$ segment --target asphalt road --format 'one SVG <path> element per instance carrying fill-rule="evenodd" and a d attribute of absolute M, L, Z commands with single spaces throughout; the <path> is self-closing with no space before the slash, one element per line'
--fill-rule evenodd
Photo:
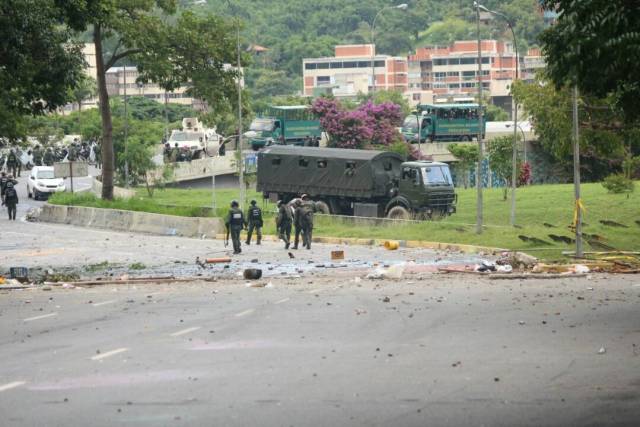
<path fill-rule="evenodd" d="M 237 281 L 170 285 L 129 286 L 8 292 L 0 295 L 0 411 L 6 426 L 218 425 L 313 426 L 437 426 L 498 425 L 505 426 L 636 425 L 640 415 L 640 285 L 636 277 L 598 277 L 588 280 L 490 282 L 485 279 L 432 276 L 395 282 L 367 281 L 355 283 L 342 279 L 274 279 L 270 288 L 250 288 Z"/>
<path fill-rule="evenodd" d="M 432 272 L 437 265 L 476 262 L 478 256 L 405 249 L 391 253 L 381 248 L 344 247 L 347 267 L 329 269 L 331 245 L 315 245 L 311 251 L 294 251 L 294 260 L 276 243 L 248 247 L 231 265 L 237 272 L 247 265 L 261 265 L 267 275 L 261 288 L 247 287 L 245 281 L 219 267 L 200 272 L 206 277 L 218 277 L 217 282 L 193 281 L 188 283 L 41 289 L 0 292 L 0 412 L 3 426 L 166 426 L 248 426 L 567 426 L 638 425 L 640 414 L 640 279 L 636 276 L 595 275 L 583 279 L 493 281 L 468 275 L 441 275 Z M 0 270 L 13 265 L 53 268 L 76 267 L 106 261 L 125 270 L 133 261 L 146 264 L 149 272 L 161 271 L 193 274 L 195 256 L 215 256 L 229 253 L 220 241 L 142 235 L 18 221 L 10 223 L 0 216 Z M 374 264 L 391 264 L 409 262 L 403 278 L 397 281 L 368 280 L 364 277 Z"/>

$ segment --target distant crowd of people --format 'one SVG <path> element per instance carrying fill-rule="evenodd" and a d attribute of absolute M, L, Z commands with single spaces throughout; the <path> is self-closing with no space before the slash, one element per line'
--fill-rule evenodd
<path fill-rule="evenodd" d="M 53 166 L 54 162 L 75 161 L 84 161 L 94 164 L 101 169 L 101 148 L 99 143 L 95 141 L 80 143 L 77 139 L 67 145 L 60 145 L 44 147 L 38 144 L 30 148 L 26 149 L 15 146 L 8 149 L 0 153 L 0 170 L 9 173 L 15 177 L 19 177 L 24 169 L 29 169 L 34 166 Z"/>

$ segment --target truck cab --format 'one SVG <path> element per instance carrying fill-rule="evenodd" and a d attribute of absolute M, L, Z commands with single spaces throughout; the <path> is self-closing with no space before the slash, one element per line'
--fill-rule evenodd
<path fill-rule="evenodd" d="M 249 132 L 247 133 L 250 138 L 250 144 L 254 150 L 279 143 L 281 141 L 282 133 L 282 124 L 280 120 L 274 118 L 262 117 L 253 120 L 250 125 Z"/>
<path fill-rule="evenodd" d="M 418 143 L 418 134 L 420 131 L 420 141 L 421 143 L 429 141 L 429 136 L 433 134 L 433 121 L 430 116 L 422 113 L 415 113 L 406 117 L 403 123 L 401 131 L 404 138 L 407 142 L 414 143 Z"/>
<path fill-rule="evenodd" d="M 389 203 L 386 209 L 390 218 L 407 218 L 411 216 L 429 218 L 448 215 L 456 212 L 456 197 L 448 164 L 438 162 L 422 161 L 404 162 L 401 167 L 401 175 L 395 191 L 395 196 Z"/>

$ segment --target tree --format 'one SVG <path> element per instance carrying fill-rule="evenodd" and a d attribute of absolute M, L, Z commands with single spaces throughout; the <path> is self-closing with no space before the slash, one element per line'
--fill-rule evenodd
<path fill-rule="evenodd" d="M 463 184 L 465 189 L 469 186 L 470 171 L 478 161 L 479 151 L 477 144 L 450 144 L 446 147 L 449 151 L 457 160 L 454 167 L 458 176 L 462 177 Z"/>
<path fill-rule="evenodd" d="M 613 97 L 600 99 L 584 95 L 580 99 L 579 118 L 580 130 L 581 169 L 586 180 L 599 180 L 611 173 L 612 168 L 619 170 L 628 151 L 632 156 L 640 154 L 640 130 L 632 124 L 626 123 L 616 109 Z M 530 84 L 519 81 L 514 84 L 514 95 L 528 113 L 538 136 L 538 143 L 544 152 L 568 171 L 572 168 L 572 140 L 571 91 L 566 87 L 557 88 L 543 77 L 539 76 L 534 83 Z"/>
<path fill-rule="evenodd" d="M 484 120 L 489 121 L 506 121 L 509 119 L 509 115 L 506 111 L 499 107 L 493 104 L 488 103 L 485 111 Z"/>
<path fill-rule="evenodd" d="M 577 85 L 581 93 L 601 98 L 612 95 L 614 103 L 623 113 L 626 121 L 637 121 L 640 117 L 640 109 L 637 104 L 640 97 L 640 76 L 637 71 L 637 65 L 640 61 L 640 2 L 624 0 L 598 0 L 586 1 L 564 0 L 544 0 L 542 5 L 559 11 L 558 22 L 544 32 L 541 36 L 543 51 L 547 58 L 547 71 L 557 88 L 567 85 Z"/>
<path fill-rule="evenodd" d="M 54 6 L 53 0 L 3 0 L 0 4 L 0 136 L 14 141 L 25 136 L 25 124 L 22 116 L 29 114 L 38 115 L 55 110 L 71 101 L 70 91 L 77 83 L 83 74 L 83 62 L 79 44 L 69 42 L 71 34 L 69 30 L 59 24 L 58 10 Z"/>
<path fill-rule="evenodd" d="M 230 26 L 220 19 L 210 15 L 199 17 L 188 11 L 182 12 L 171 25 L 166 18 L 174 16 L 176 9 L 176 0 L 54 0 L 64 15 L 65 21 L 72 28 L 79 31 L 90 29 L 95 46 L 99 104 L 102 122 L 103 199 L 113 200 L 114 158 L 113 135 L 113 123 L 106 83 L 106 71 L 121 61 L 130 60 L 137 64 L 141 82 L 153 81 L 166 90 L 171 91 L 191 81 L 190 93 L 208 101 L 213 105 L 227 101 L 232 97 L 238 72 L 225 68 L 225 63 L 234 62 L 235 42 Z M 115 49 L 109 53 L 105 51 L 105 42 L 109 39 L 116 39 Z"/>
<path fill-rule="evenodd" d="M 97 92 L 95 79 L 85 74 L 84 73 L 75 86 L 72 90 L 72 96 L 74 100 L 78 106 L 78 111 L 82 111 L 82 102 L 95 96 Z"/>
<path fill-rule="evenodd" d="M 378 89 L 373 93 L 366 94 L 360 93 L 358 94 L 357 101 L 361 104 L 367 101 L 370 101 L 374 104 L 378 105 L 386 103 L 391 103 L 397 105 L 400 109 L 402 115 L 407 117 L 411 112 L 411 107 L 401 91 L 395 90 L 382 90 Z"/>
<path fill-rule="evenodd" d="M 388 102 L 376 105 L 372 101 L 367 101 L 351 111 L 345 109 L 340 102 L 333 99 L 319 98 L 312 104 L 312 111 L 319 116 L 321 124 L 330 137 L 330 145 L 339 148 L 363 148 L 367 145 L 377 145 L 388 146 L 400 140 L 400 136 L 396 129 L 402 122 L 402 116 L 398 105 Z"/>
<path fill-rule="evenodd" d="M 503 188 L 503 200 L 506 202 L 508 190 L 511 186 L 512 182 L 512 175 L 513 167 L 512 160 L 514 141 L 513 136 L 501 136 L 493 139 L 488 142 L 488 156 L 492 171 L 505 182 L 505 186 Z"/>

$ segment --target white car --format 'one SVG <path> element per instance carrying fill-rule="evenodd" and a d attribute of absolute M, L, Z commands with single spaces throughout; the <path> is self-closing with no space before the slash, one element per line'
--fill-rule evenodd
<path fill-rule="evenodd" d="M 28 197 L 32 197 L 36 200 L 40 198 L 47 198 L 50 194 L 58 192 L 63 192 L 66 190 L 64 180 L 61 178 L 54 178 L 54 168 L 49 166 L 37 166 L 32 168 L 27 183 L 27 191 Z"/>

